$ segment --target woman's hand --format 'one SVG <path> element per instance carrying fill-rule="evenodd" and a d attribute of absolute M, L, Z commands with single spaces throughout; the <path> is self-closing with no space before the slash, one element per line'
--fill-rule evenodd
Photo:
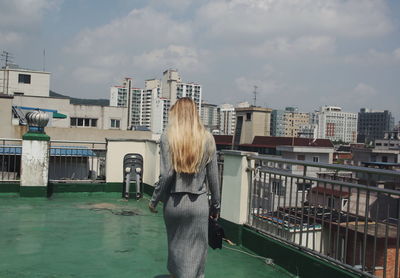
<path fill-rule="evenodd" d="M 154 206 L 150 203 L 148 205 L 150 212 L 155 213 L 157 213 L 158 212 Z"/>
<path fill-rule="evenodd" d="M 219 213 L 213 213 L 209 215 L 211 216 L 210 217 L 213 219 L 217 220 L 219 217 Z"/>

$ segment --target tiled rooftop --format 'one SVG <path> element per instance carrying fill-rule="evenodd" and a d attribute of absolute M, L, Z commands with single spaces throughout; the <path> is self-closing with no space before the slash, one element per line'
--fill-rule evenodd
<path fill-rule="evenodd" d="M 53 195 L 52 199 L 36 198 L 20 198 L 12 194 L 0 196 L 0 277 L 9 278 L 73 278 L 85 278 L 94 277 L 99 278 L 168 277 L 166 268 L 167 250 L 166 234 L 161 212 L 153 216 L 147 209 L 147 200 L 123 202 L 119 200 L 120 194 L 112 193 L 65 193 Z M 206 277 L 291 277 L 278 268 L 266 264 L 260 259 L 254 258 L 242 253 L 223 248 L 222 250 L 210 250 L 206 267 Z M 244 250 L 235 246 L 235 249 Z"/>

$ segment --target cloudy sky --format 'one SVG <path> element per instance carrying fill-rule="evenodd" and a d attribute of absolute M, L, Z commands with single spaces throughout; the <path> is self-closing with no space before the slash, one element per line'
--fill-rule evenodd
<path fill-rule="evenodd" d="M 46 70 L 51 72 L 51 90 L 68 95 L 86 98 L 109 98 L 110 86 L 116 85 L 125 77 L 133 77 L 136 87 L 143 87 L 146 79 L 161 77 L 164 69 L 171 68 L 178 69 L 184 82 L 199 82 L 203 87 L 203 100 L 216 104 L 252 101 L 253 85 L 258 87 L 257 105 L 279 109 L 288 106 L 298 106 L 301 112 L 313 111 L 322 105 L 337 105 L 348 111 L 358 112 L 361 107 L 391 110 L 400 121 L 400 1 L 396 0 L 222 0 L 205 1 L 185 0 L 67 0 L 0 0 L 0 50 L 7 50 L 13 54 L 15 63 L 26 68 L 43 69 L 43 48 L 46 54 L 45 63 Z"/>

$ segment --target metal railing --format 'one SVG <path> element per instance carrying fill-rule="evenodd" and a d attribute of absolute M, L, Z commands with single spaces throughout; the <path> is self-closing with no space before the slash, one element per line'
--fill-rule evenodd
<path fill-rule="evenodd" d="M 0 138 L 0 182 L 19 181 L 20 179 L 20 167 L 21 163 L 22 143 L 22 139 L 16 139 Z"/>
<path fill-rule="evenodd" d="M 400 171 L 310 162 L 255 155 L 248 158 L 255 161 L 255 167 L 251 169 L 252 178 L 249 200 L 249 210 L 248 225 L 274 238 L 342 266 L 371 277 L 399 277 L 400 211 Z"/>
<path fill-rule="evenodd" d="M 50 142 L 49 153 L 49 182 L 56 182 L 81 181 L 90 182 L 105 182 L 106 148 L 106 142 L 75 141 L 53 140 Z"/>

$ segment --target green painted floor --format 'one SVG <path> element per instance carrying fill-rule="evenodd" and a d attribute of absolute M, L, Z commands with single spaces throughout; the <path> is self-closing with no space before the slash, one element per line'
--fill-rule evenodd
<path fill-rule="evenodd" d="M 166 263 L 167 255 L 166 234 L 161 212 L 155 215 L 147 211 L 147 200 L 123 202 L 119 200 L 119 194 L 107 193 L 66 193 L 55 195 L 52 199 L 36 198 L 22 198 L 11 195 L 0 195 L 0 278 L 88 278 L 93 277 L 100 278 L 167 277 Z M 206 277 L 290 277 L 277 268 L 266 264 L 260 259 L 227 249 L 217 250 L 210 249 L 206 267 Z"/>

